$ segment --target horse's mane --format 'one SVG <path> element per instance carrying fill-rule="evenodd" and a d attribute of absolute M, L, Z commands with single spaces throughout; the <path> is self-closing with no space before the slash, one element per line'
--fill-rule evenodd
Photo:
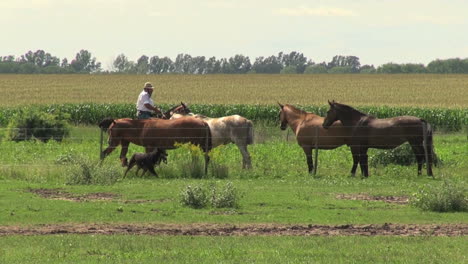
<path fill-rule="evenodd" d="M 366 116 L 373 117 L 354 108 L 348 105 L 343 104 L 335 102 L 334 103 L 334 108 L 335 106 L 338 110 L 348 112 L 356 112 L 360 114 L 361 115 Z"/>
<path fill-rule="evenodd" d="M 286 106 L 294 112 L 298 114 L 311 114 L 307 112 L 298 108 L 294 107 L 294 106 L 289 104 L 285 104 L 285 106 Z"/>

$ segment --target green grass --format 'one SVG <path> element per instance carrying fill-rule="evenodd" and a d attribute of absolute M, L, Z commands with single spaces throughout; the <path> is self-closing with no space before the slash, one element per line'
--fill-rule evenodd
<path fill-rule="evenodd" d="M 55 236 L 37 236 L 25 237 L 18 236 L 0 237 L 0 262 L 6 263 L 127 263 L 131 262 L 144 263 L 463 263 L 467 262 L 468 238 L 464 237 L 352 237 L 234 237 L 138 236 L 115 235 L 105 236 L 53 235 Z"/>
<path fill-rule="evenodd" d="M 182 206 L 179 202 L 180 191 L 188 184 L 210 183 L 215 180 L 210 178 L 200 180 L 183 178 L 182 164 L 191 158 L 187 149 L 170 150 L 168 164 L 156 169 L 161 178 L 136 178 L 133 172 L 113 185 L 66 185 L 67 179 L 68 160 L 79 155 L 98 160 L 99 146 L 95 128 L 82 127 L 72 130 L 72 137 L 63 143 L 51 142 L 47 143 L 33 142 L 1 142 L 0 171 L 0 225 L 16 225 L 76 222 L 154 222 L 188 223 L 197 222 L 226 223 L 310 223 L 317 224 L 416 223 L 466 223 L 466 213 L 443 213 L 423 212 L 408 205 L 398 205 L 381 202 L 338 200 L 334 197 L 340 193 L 366 193 L 372 195 L 385 195 L 410 196 L 426 184 L 441 185 L 446 178 L 466 187 L 468 163 L 466 159 L 468 152 L 463 134 L 448 135 L 440 134 L 435 136 L 436 151 L 443 160 L 443 166 L 434 169 L 436 179 L 416 175 L 416 165 L 406 166 L 393 165 L 370 168 L 370 179 L 350 178 L 351 156 L 347 147 L 329 151 L 320 151 L 318 175 L 314 177 L 308 174 L 304 155 L 298 145 L 292 140 L 287 143 L 278 128 L 269 131 L 272 136 L 264 138 L 265 143 L 255 144 L 249 147 L 252 157 L 254 170 L 248 171 L 241 170 L 241 157 L 235 145 L 222 146 L 214 151 L 212 161 L 230 168 L 227 180 L 216 180 L 221 183 L 231 180 L 242 195 L 239 208 L 233 215 L 213 214 L 211 209 L 192 209 Z M 98 192 L 110 192 L 120 196 L 112 201 L 89 202 L 81 203 L 41 198 L 27 191 L 28 188 L 61 188 L 68 192 L 82 194 Z M 123 174 L 124 170 L 118 163 L 119 148 L 105 160 L 105 164 L 115 168 Z M 149 200 L 144 203 L 125 203 L 126 200 L 143 200 Z M 132 146 L 129 152 L 142 151 L 142 147 Z"/>

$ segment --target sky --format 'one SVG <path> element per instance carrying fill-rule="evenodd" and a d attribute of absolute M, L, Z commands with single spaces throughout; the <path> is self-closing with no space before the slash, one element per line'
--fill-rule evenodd
<path fill-rule="evenodd" d="M 421 63 L 426 64 L 435 59 L 468 58 L 468 0 L 460 0 L 286 0 L 203 0 L 193 1 L 169 0 L 0 0 L 0 56 L 13 55 L 18 57 L 30 50 L 42 49 L 62 59 L 66 57 L 70 61 L 80 49 L 89 50 L 105 68 L 110 68 L 115 57 L 122 53 L 135 62 L 141 55 L 175 58 L 179 53 L 186 53 L 191 55 L 222 58 L 240 54 L 250 57 L 252 62 L 259 56 L 277 55 L 281 51 L 287 53 L 294 51 L 302 52 L 306 57 L 317 63 L 330 61 L 334 55 L 358 56 L 362 65 L 367 64 L 378 66 L 388 62 L 401 63 Z"/>

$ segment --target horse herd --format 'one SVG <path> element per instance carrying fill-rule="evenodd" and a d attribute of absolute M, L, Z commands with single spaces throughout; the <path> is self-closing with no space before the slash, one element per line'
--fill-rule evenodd
<path fill-rule="evenodd" d="M 406 142 L 410 144 L 416 158 L 418 166 L 417 173 L 421 174 L 423 163 L 427 162 L 427 176 L 433 176 L 432 167 L 434 156 L 432 134 L 432 128 L 425 120 L 411 116 L 402 116 L 384 119 L 379 119 L 361 112 L 347 105 L 329 101 L 329 109 L 325 117 L 301 110 L 291 105 L 278 103 L 280 109 L 279 116 L 281 129 L 285 130 L 289 126 L 295 134 L 298 143 L 302 148 L 306 156 L 309 173 L 313 172 L 312 149 L 333 149 L 343 145 L 349 146 L 353 157 L 352 176 L 354 176 L 359 163 L 363 177 L 368 177 L 368 157 L 367 152 L 369 148 L 392 149 Z M 145 148 L 146 153 L 151 153 L 157 150 L 163 151 L 176 148 L 177 143 L 190 143 L 200 146 L 205 155 L 205 173 L 207 173 L 209 158 L 208 152 L 213 148 L 223 144 L 233 143 L 237 145 L 243 157 L 242 165 L 245 170 L 252 167 L 250 155 L 247 146 L 253 143 L 253 122 L 239 115 L 228 116 L 217 118 L 212 118 L 192 113 L 188 106 L 183 102 L 164 113 L 162 118 L 154 118 L 138 120 L 129 118 L 114 119 L 106 118 L 100 122 L 99 127 L 109 135 L 108 146 L 101 154 L 102 160 L 121 144 L 120 158 L 123 167 L 128 165 L 126 156 L 130 142 Z"/>

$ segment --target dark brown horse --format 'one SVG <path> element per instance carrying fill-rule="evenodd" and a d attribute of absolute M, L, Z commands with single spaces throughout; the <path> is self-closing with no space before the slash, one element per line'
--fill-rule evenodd
<path fill-rule="evenodd" d="M 322 125 L 324 121 L 324 118 L 315 114 L 301 110 L 289 104 L 283 105 L 279 103 L 280 109 L 280 120 L 281 124 L 280 129 L 285 130 L 288 124 L 296 136 L 298 144 L 302 147 L 306 157 L 309 173 L 313 171 L 312 151 L 316 145 L 318 149 L 334 149 L 347 143 L 350 138 L 350 129 L 343 127 L 340 121 L 334 122 L 328 130 L 323 128 Z"/>
<path fill-rule="evenodd" d="M 418 165 L 418 175 L 422 174 L 421 173 L 423 161 L 427 159 L 428 164 L 427 171 L 428 176 L 433 176 L 432 170 L 433 156 L 434 158 L 433 146 L 432 129 L 429 123 L 422 119 L 412 116 L 402 116 L 384 119 L 379 119 L 361 112 L 347 105 L 341 104 L 334 101 L 329 102 L 330 108 L 323 123 L 323 127 L 327 129 L 337 120 L 341 121 L 343 125 L 352 128 L 352 134 L 350 144 L 351 150 L 353 157 L 353 166 L 351 172 L 354 177 L 358 163 L 359 163 L 363 177 L 368 177 L 368 158 L 367 151 L 369 148 L 386 149 L 392 149 L 408 141 L 416 157 Z"/>
<path fill-rule="evenodd" d="M 139 120 L 124 118 L 115 120 L 110 118 L 102 120 L 99 126 L 102 130 L 107 130 L 109 137 L 109 145 L 101 154 L 102 160 L 111 153 L 118 145 L 122 146 L 120 157 L 123 166 L 127 166 L 127 160 L 126 156 L 128 149 L 130 143 L 145 147 L 146 153 L 151 152 L 156 149 L 165 150 L 176 148 L 174 143 L 191 143 L 195 145 L 199 145 L 205 153 L 205 174 L 207 171 L 209 156 L 206 154 L 212 149 L 211 137 L 211 133 L 208 125 L 202 120 L 192 117 L 184 117 L 179 119 L 169 120 L 155 118 Z"/>

